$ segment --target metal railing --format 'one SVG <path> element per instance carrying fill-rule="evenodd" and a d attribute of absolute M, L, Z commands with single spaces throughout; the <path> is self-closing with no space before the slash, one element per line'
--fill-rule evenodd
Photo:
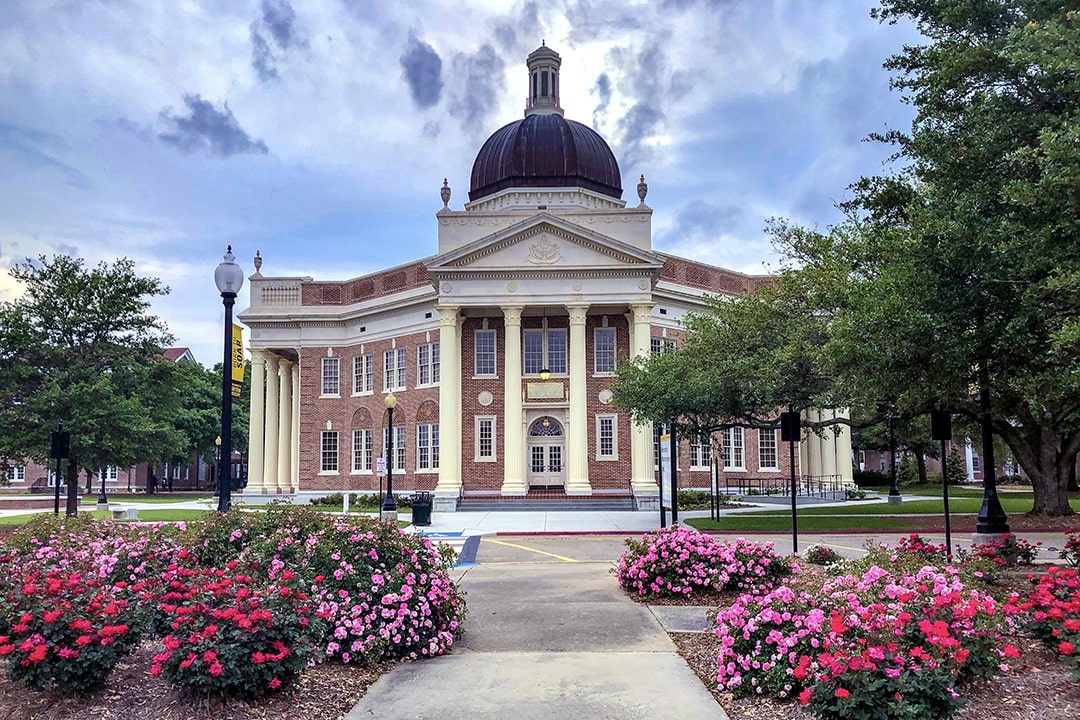
<path fill-rule="evenodd" d="M 755 478 L 726 475 L 721 487 L 728 495 L 789 497 L 791 493 L 791 479 L 782 475 L 768 478 Z M 805 497 L 825 499 L 837 497 L 844 494 L 846 485 L 841 475 L 797 476 L 795 493 L 797 497 Z"/>

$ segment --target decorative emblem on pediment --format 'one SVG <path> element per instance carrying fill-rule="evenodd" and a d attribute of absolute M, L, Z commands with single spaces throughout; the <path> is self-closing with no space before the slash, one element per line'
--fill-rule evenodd
<path fill-rule="evenodd" d="M 544 235 L 535 243 L 531 244 L 529 254 L 526 258 L 528 262 L 539 265 L 552 265 L 563 259 L 560 253 L 559 245 L 552 241 L 549 236 Z"/>

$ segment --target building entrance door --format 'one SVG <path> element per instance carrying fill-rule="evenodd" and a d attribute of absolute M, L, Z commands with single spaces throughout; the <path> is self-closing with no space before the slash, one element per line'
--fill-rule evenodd
<path fill-rule="evenodd" d="M 565 484 L 564 439 L 562 426 L 553 418 L 546 416 L 535 421 L 530 427 L 528 439 L 528 482 L 530 489 L 562 489 Z"/>

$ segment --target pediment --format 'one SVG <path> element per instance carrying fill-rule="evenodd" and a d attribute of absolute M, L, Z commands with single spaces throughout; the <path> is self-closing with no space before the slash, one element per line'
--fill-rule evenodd
<path fill-rule="evenodd" d="M 663 261 L 655 254 L 642 250 L 547 213 L 540 213 L 529 219 L 506 228 L 461 247 L 433 258 L 426 264 L 430 273 L 442 273 L 460 271 L 499 271 L 514 270 L 549 271 L 591 269 L 636 269 L 649 270 L 662 268 Z"/>

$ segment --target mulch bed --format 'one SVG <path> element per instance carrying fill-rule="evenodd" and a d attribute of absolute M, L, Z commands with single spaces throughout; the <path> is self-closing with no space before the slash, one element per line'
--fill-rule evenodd
<path fill-rule="evenodd" d="M 0 720 L 175 720 L 340 720 L 357 704 L 369 687 L 390 665 L 376 667 L 327 663 L 305 670 L 292 688 L 251 702 L 192 696 L 177 692 L 162 680 L 149 675 L 151 657 L 161 649 L 158 643 L 144 642 L 137 652 L 127 658 L 110 674 L 106 688 L 88 697 L 61 698 L 32 690 L 0 673 Z"/>

